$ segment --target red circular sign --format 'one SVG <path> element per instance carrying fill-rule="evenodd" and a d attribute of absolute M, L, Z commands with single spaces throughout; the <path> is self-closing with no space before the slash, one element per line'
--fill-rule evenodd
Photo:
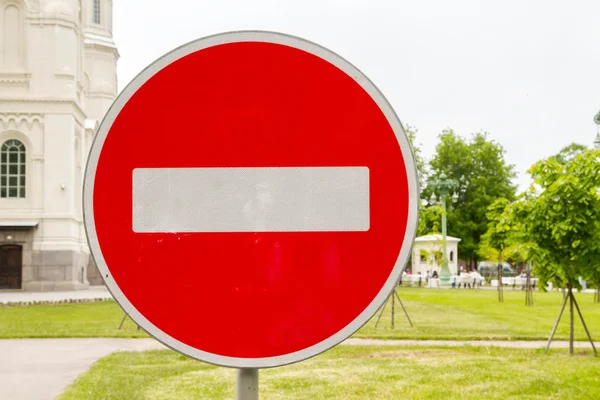
<path fill-rule="evenodd" d="M 165 344 L 195 358 L 222 365 L 240 367 L 267 367 L 298 361 L 323 351 L 349 336 L 370 318 L 391 292 L 409 256 L 416 225 L 418 197 L 414 164 L 406 136 L 391 107 L 370 81 L 340 57 L 312 43 L 281 34 L 261 32 L 235 32 L 195 41 L 166 55 L 140 74 L 121 94 L 103 121 L 90 155 L 84 190 L 84 211 L 91 250 L 109 289 L 134 320 Z M 274 186 L 298 191 L 285 198 L 288 205 L 271 221 L 277 229 L 239 227 L 236 218 L 226 216 L 227 208 L 240 208 L 231 197 L 245 197 L 241 185 L 271 173 L 279 174 Z M 360 217 L 365 213 L 359 228 L 345 230 L 345 221 Z M 273 187 L 266 185 L 264 204 L 272 204 Z M 346 172 L 360 181 L 343 187 Z M 298 177 L 307 171 L 322 174 L 308 180 Z M 312 203 L 313 216 L 299 217 L 307 208 Z M 176 205 L 159 202 L 179 195 Z M 221 180 L 229 179 L 233 189 L 223 189 Z M 168 169 L 180 169 L 171 175 L 160 175 Z M 213 210 L 210 198 L 220 202 Z"/>

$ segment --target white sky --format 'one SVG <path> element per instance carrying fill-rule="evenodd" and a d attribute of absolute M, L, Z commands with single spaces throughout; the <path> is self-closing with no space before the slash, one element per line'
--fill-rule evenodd
<path fill-rule="evenodd" d="M 592 118 L 600 109 L 600 0 L 514 0 L 367 0 L 363 1 L 341 0 L 169 0 L 121 0 L 114 2 L 114 37 L 121 55 L 118 65 L 119 85 L 121 89 L 146 66 L 175 47 L 204 36 L 232 30 L 252 29 L 277 31 L 302 37 L 320 44 L 341 55 L 365 73 L 388 98 L 402 122 L 417 127 L 419 131 L 417 139 L 428 158 L 433 154 L 439 132 L 448 126 L 464 137 L 483 129 L 506 149 L 506 159 L 520 172 L 518 182 L 523 190 L 528 180 L 525 171 L 537 160 L 552 155 L 571 142 L 592 145 L 597 130 Z"/>

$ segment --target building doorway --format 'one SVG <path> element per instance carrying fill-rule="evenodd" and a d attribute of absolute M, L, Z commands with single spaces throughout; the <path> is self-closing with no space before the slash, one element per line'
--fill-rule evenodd
<path fill-rule="evenodd" d="M 0 248 L 0 289 L 21 289 L 22 281 L 22 246 L 18 245 L 2 245 Z"/>

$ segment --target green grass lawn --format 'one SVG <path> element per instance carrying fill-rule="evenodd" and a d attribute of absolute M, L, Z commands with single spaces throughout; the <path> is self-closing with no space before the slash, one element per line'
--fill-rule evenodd
<path fill-rule="evenodd" d="M 261 399 L 459 399 L 600 399 L 600 358 L 579 352 L 574 358 L 555 351 L 545 355 L 542 351 L 483 348 L 405 348 L 362 346 L 340 346 L 312 359 L 288 366 L 259 371 L 259 394 Z M 141 353 L 116 353 L 102 359 L 65 391 L 59 400 L 142 400 L 235 399 L 235 370 L 212 366 L 189 359 L 172 351 L 153 351 Z"/>
<path fill-rule="evenodd" d="M 496 299 L 496 291 L 486 290 L 444 290 L 417 288 L 400 288 L 398 291 L 414 323 L 414 328 L 410 328 L 400 307 L 396 302 L 396 325 L 393 331 L 390 326 L 391 308 L 388 304 L 378 328 L 374 328 L 376 317 L 362 328 L 354 337 L 410 339 L 472 339 L 522 340 L 547 339 L 560 309 L 562 296 L 559 292 L 534 294 L 535 307 L 524 306 L 525 292 L 505 290 L 505 303 L 499 304 Z M 122 330 L 117 329 L 123 315 L 122 310 L 114 301 L 96 303 L 48 305 L 39 305 L 20 307 L 0 307 L 0 338 L 86 337 L 146 337 L 145 332 L 136 330 L 136 326 L 128 318 Z M 576 294 L 588 326 L 595 340 L 600 340 L 600 304 L 594 304 L 592 294 Z M 568 338 L 568 314 L 567 309 L 555 338 L 564 340 Z M 576 340 L 585 340 L 585 334 L 580 323 L 576 318 Z M 207 327 L 212 325 L 207 321 Z"/>
<path fill-rule="evenodd" d="M 534 292 L 534 307 L 525 307 L 525 291 L 508 289 L 504 291 L 504 303 L 500 304 L 497 300 L 497 290 L 446 290 L 415 288 L 399 288 L 398 292 L 414 324 L 411 329 L 398 302 L 395 303 L 395 329 L 391 330 L 391 305 L 389 300 L 377 329 L 374 328 L 377 315 L 358 332 L 355 337 L 407 339 L 451 339 L 530 340 L 543 340 L 548 338 L 558 315 L 563 299 L 561 292 Z M 589 330 L 596 342 L 600 340 L 600 304 L 593 303 L 593 294 L 575 294 Z M 568 306 L 554 338 L 568 340 Z M 576 314 L 575 321 L 575 336 L 577 340 L 587 340 L 584 330 Z"/>
<path fill-rule="evenodd" d="M 124 313 L 115 301 L 106 301 L 104 302 L 72 304 L 38 305 L 11 307 L 0 307 L 0 338 L 57 338 L 106 337 L 149 337 L 143 330 L 137 330 L 137 325 L 127 318 L 121 330 L 118 329 Z"/>

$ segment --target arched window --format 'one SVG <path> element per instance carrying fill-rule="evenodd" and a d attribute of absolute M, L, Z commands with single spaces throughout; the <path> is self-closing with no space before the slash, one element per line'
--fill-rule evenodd
<path fill-rule="evenodd" d="M 450 252 L 449 260 L 452 262 L 453 260 L 453 251 Z"/>
<path fill-rule="evenodd" d="M 26 174 L 26 155 L 25 146 L 20 141 L 12 139 L 5 142 L 0 149 L 0 198 L 25 198 Z"/>
<path fill-rule="evenodd" d="M 100 0 L 93 0 L 93 23 L 98 24 L 102 23 L 101 22 L 101 21 Z"/>

